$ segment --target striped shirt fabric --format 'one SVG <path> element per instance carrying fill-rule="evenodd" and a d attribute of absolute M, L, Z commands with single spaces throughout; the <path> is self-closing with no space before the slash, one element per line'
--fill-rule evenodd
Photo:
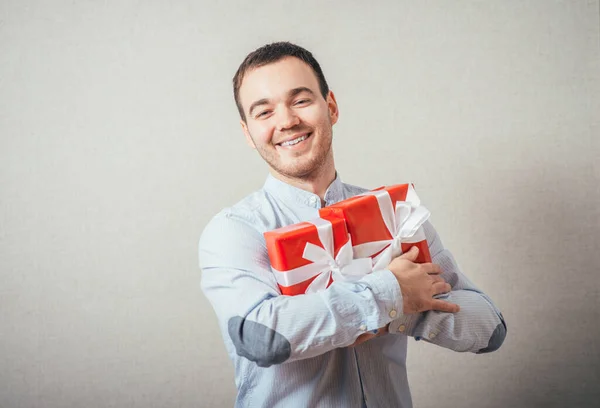
<path fill-rule="evenodd" d="M 284 226 L 317 218 L 322 204 L 319 196 L 287 184 L 269 175 L 263 187 L 236 204 L 213 217 L 202 233 L 199 244 L 202 289 L 216 312 L 226 348 L 234 366 L 237 390 L 236 407 L 412 407 L 406 368 L 407 339 L 411 337 L 459 352 L 485 353 L 498 349 L 506 336 L 506 326 L 502 315 L 494 303 L 461 272 L 451 254 L 443 245 L 431 223 L 425 222 L 424 227 L 433 261 L 441 266 L 444 278 L 452 287 L 452 291 L 440 297 L 460 305 L 461 310 L 456 314 L 432 311 L 404 315 L 401 290 L 395 276 L 388 270 L 375 271 L 356 282 L 335 282 L 324 291 L 291 297 L 281 295 L 271 268 L 263 233 Z M 325 194 L 325 204 L 330 205 L 368 190 L 343 183 L 338 175 Z M 362 334 L 389 325 L 389 333 L 354 347 L 348 347 Z"/>

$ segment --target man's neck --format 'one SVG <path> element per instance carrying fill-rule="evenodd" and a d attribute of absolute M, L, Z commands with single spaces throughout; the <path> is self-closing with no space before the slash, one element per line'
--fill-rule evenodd
<path fill-rule="evenodd" d="M 331 165 L 324 166 L 316 172 L 307 177 L 301 178 L 292 178 L 278 173 L 272 169 L 270 169 L 271 174 L 276 178 L 288 184 L 301 189 L 318 195 L 323 203 L 325 202 L 324 196 L 328 188 L 335 179 L 336 177 L 336 172 L 335 167 L 332 162 Z"/>

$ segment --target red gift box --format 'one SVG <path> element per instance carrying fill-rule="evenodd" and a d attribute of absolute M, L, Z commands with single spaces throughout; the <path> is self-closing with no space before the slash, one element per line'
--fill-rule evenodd
<path fill-rule="evenodd" d="M 423 263 L 432 261 L 422 225 L 429 217 L 430 213 L 420 202 L 412 184 L 401 184 L 387 187 L 382 187 L 320 209 L 320 217 L 330 219 L 335 218 L 344 219 L 352 241 L 355 258 L 369 257 L 373 259 L 374 270 L 387 268 L 390 260 L 416 245 L 419 249 L 419 254 L 416 262 Z"/>
<path fill-rule="evenodd" d="M 354 280 L 372 271 L 371 259 L 353 260 L 352 244 L 344 220 L 336 217 L 330 220 L 318 219 L 288 226 L 264 233 L 272 270 L 283 295 L 295 295 L 315 292 L 326 289 L 335 280 Z"/>

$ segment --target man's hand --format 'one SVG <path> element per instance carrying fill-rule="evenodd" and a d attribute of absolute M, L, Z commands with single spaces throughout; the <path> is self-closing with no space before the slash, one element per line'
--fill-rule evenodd
<path fill-rule="evenodd" d="M 433 298 L 435 295 L 451 291 L 451 286 L 447 283 L 439 276 L 442 272 L 440 266 L 432 263 L 419 264 L 415 263 L 419 251 L 417 247 L 412 247 L 409 251 L 396 258 L 389 264 L 388 268 L 396 277 L 400 286 L 403 298 L 403 314 L 416 313 L 431 310 L 454 313 L 459 311 L 460 307 L 456 304 Z"/>
<path fill-rule="evenodd" d="M 425 264 L 420 264 L 414 263 L 418 255 L 419 251 L 417 247 L 412 247 L 408 252 L 396 258 L 389 264 L 388 268 L 396 277 L 400 285 L 403 297 L 404 314 L 415 313 L 430 310 L 436 310 L 454 313 L 460 310 L 459 305 L 437 299 L 432 299 L 435 295 L 451 291 L 451 286 L 447 283 L 438 275 L 442 273 L 441 269 L 438 265 L 429 263 Z M 376 333 L 362 333 L 350 347 L 354 347 L 372 339 L 388 333 L 388 327 L 379 328 Z"/>
<path fill-rule="evenodd" d="M 354 347 L 376 337 L 378 337 L 388 333 L 388 328 L 386 325 L 385 327 L 378 329 L 376 333 L 368 332 L 370 333 L 364 333 L 359 336 L 354 343 L 349 346 L 350 347 Z"/>

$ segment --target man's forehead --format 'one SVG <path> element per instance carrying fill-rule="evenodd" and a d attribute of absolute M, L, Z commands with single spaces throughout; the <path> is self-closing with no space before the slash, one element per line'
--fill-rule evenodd
<path fill-rule="evenodd" d="M 307 88 L 317 94 L 319 86 L 316 75 L 310 66 L 298 58 L 292 57 L 286 57 L 284 59 L 249 70 L 244 76 L 240 88 L 240 94 L 244 103 L 251 103 L 252 101 L 246 99 L 278 97 L 285 94 L 294 89 L 302 87 Z"/>

